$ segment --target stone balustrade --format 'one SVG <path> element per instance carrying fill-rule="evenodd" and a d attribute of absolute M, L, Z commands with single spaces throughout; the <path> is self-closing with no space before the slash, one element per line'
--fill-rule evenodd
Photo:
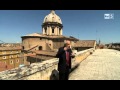
<path fill-rule="evenodd" d="M 0 72 L 0 80 L 52 80 L 56 79 L 54 80 L 58 79 L 58 73 L 57 68 L 58 62 L 58 58 L 55 58 L 48 60 L 38 63 L 34 63 L 28 66 L 24 66 L 17 68 L 13 69 Z M 78 66 L 80 62 L 86 58 L 88 56 L 93 53 L 94 49 L 92 48 L 90 49 L 89 49 L 82 51 L 76 53 L 75 58 L 72 59 L 72 70 L 77 66 Z"/>

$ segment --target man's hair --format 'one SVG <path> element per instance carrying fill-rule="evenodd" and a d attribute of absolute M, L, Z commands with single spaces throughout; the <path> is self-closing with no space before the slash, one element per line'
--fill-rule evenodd
<path fill-rule="evenodd" d="M 65 47 L 69 45 L 70 44 L 66 43 L 64 45 Z"/>
<path fill-rule="evenodd" d="M 66 40 L 65 44 L 64 42 L 64 47 L 68 46 L 69 44 L 66 42 L 71 40 Z"/>

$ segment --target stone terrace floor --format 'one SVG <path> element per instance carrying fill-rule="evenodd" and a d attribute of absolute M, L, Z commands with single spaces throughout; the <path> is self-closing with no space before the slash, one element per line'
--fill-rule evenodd
<path fill-rule="evenodd" d="M 81 62 L 77 69 L 76 69 L 72 72 L 71 73 L 69 79 L 70 80 L 120 80 L 120 51 L 108 49 L 97 49 L 92 55 L 88 56 L 88 58 Z"/>

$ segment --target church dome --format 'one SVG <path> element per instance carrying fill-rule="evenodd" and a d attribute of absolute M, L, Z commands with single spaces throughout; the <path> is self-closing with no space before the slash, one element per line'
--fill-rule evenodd
<path fill-rule="evenodd" d="M 55 11 L 53 10 L 51 10 L 50 14 L 47 15 L 44 19 L 43 23 L 52 22 L 54 22 L 62 24 L 62 22 L 59 16 L 55 14 Z"/>

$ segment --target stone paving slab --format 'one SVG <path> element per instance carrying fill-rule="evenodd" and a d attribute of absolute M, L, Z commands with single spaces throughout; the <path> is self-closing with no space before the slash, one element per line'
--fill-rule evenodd
<path fill-rule="evenodd" d="M 88 58 L 81 62 L 77 69 L 74 70 L 70 75 L 69 80 L 120 80 L 120 51 L 108 49 L 97 49 L 92 55 L 88 56 Z"/>

